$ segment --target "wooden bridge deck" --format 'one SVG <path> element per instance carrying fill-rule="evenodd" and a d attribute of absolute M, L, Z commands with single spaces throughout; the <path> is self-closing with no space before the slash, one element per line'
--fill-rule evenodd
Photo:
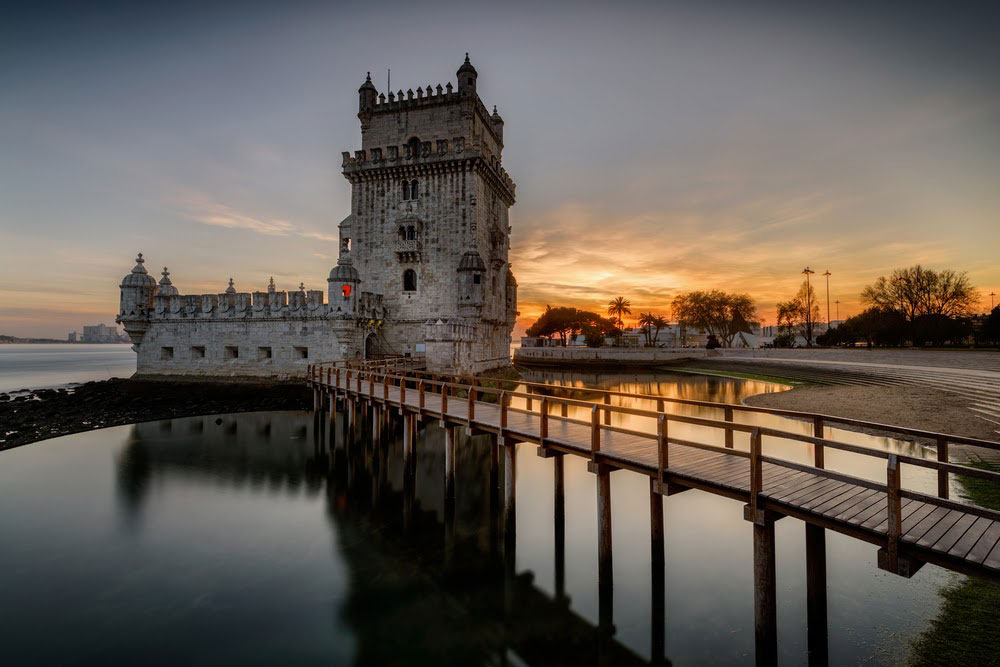
<path fill-rule="evenodd" d="M 893 518 L 888 486 L 829 471 L 761 457 L 761 490 L 754 499 L 751 490 L 751 455 L 741 450 L 685 444 L 666 437 L 666 466 L 659 471 L 659 436 L 598 424 L 600 449 L 593 449 L 593 429 L 596 425 L 547 412 L 547 436 L 541 438 L 542 414 L 507 406 L 504 417 L 499 403 L 476 400 L 473 404 L 473 417 L 470 421 L 468 400 L 450 395 L 442 412 L 442 394 L 431 391 L 418 392 L 412 384 L 404 393 L 397 384 L 362 381 L 360 393 L 356 382 L 342 378 L 322 385 L 343 395 L 449 423 L 519 441 L 537 443 L 543 450 L 576 455 L 611 469 L 628 469 L 666 482 L 661 491 L 695 488 L 756 505 L 756 509 L 780 516 L 789 516 L 884 547 L 889 546 L 889 526 Z M 898 539 L 898 553 L 920 563 L 932 562 L 951 569 L 992 578 L 1000 577 L 1000 514 L 971 505 L 927 497 L 903 490 L 899 502 L 901 532 Z"/>

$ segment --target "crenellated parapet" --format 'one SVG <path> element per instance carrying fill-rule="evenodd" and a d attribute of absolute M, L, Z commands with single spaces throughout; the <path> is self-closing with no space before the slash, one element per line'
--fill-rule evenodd
<path fill-rule="evenodd" d="M 514 205 L 516 190 L 516 185 L 502 165 L 500 158 L 492 154 L 483 146 L 469 146 L 464 137 L 460 137 L 400 146 L 387 146 L 354 151 L 353 155 L 346 151 L 342 153 L 343 174 L 351 184 L 367 180 L 385 178 L 411 177 L 451 171 L 472 170 L 478 171 L 492 182 L 508 199 L 508 205 Z"/>

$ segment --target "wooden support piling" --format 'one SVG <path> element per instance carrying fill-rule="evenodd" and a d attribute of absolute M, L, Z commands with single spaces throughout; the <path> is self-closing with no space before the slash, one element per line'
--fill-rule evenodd
<path fill-rule="evenodd" d="M 656 480 L 650 478 L 651 576 L 651 665 L 664 665 L 665 651 L 665 561 L 663 507 L 663 498 L 657 487 Z"/>
<path fill-rule="evenodd" d="M 901 499 L 900 491 L 901 486 L 899 463 L 897 454 L 889 454 L 887 462 L 887 524 L 886 569 L 892 572 L 897 572 L 899 568 L 899 540 L 902 534 Z"/>
<path fill-rule="evenodd" d="M 612 549 L 612 520 L 610 470 L 604 466 L 598 466 L 596 477 L 598 534 L 599 625 L 602 631 L 610 634 L 613 630 L 613 572 Z"/>
<path fill-rule="evenodd" d="M 730 448 L 734 448 L 734 433 L 732 428 L 726 428 L 725 433 L 725 447 Z M 726 407 L 724 410 L 724 417 L 726 422 L 733 422 L 734 415 L 732 407 Z"/>
<path fill-rule="evenodd" d="M 503 482 L 504 488 L 503 526 L 505 555 L 512 551 L 516 543 L 516 452 L 517 442 L 508 438 L 503 442 L 504 478 Z"/>
<path fill-rule="evenodd" d="M 554 514 L 555 592 L 557 601 L 566 599 L 565 588 L 565 484 L 564 455 L 553 456 L 554 470 Z"/>
<path fill-rule="evenodd" d="M 760 523 L 754 523 L 753 530 L 754 603 L 755 611 L 755 643 L 756 665 L 775 665 L 777 661 L 776 581 L 774 522 L 769 517 Z"/>
<path fill-rule="evenodd" d="M 658 466 L 656 482 L 656 489 L 658 493 L 664 493 L 664 471 L 669 465 L 668 455 L 669 451 L 668 422 L 664 413 L 660 413 L 657 418 L 657 446 Z"/>
<path fill-rule="evenodd" d="M 805 530 L 807 593 L 807 636 L 808 662 L 811 667 L 825 667 L 828 663 L 828 632 L 825 529 L 814 524 L 806 523 Z"/>
<path fill-rule="evenodd" d="M 599 419 L 600 407 L 596 404 L 592 406 L 591 413 L 591 457 L 592 461 L 596 461 L 596 454 L 600 451 L 601 435 L 601 429 Z"/>
<path fill-rule="evenodd" d="M 455 497 L 456 473 L 456 427 L 452 426 L 446 426 L 444 430 L 445 432 L 445 498 L 452 501 Z"/>
<path fill-rule="evenodd" d="M 610 425 L 611 421 L 611 410 L 609 409 L 611 404 L 611 396 L 608 392 L 604 394 L 603 402 L 606 407 L 604 411 L 604 425 Z"/>

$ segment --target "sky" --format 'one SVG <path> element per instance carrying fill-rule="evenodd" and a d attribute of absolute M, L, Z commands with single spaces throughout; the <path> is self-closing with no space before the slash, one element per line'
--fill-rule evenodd
<path fill-rule="evenodd" d="M 617 2 L 613 3 L 429 2 L 250 2 L 24 3 L 0 15 L 0 334 L 57 337 L 97 322 L 111 323 L 118 307 L 118 284 L 142 251 L 154 276 L 165 264 L 181 293 L 221 292 L 231 275 L 242 292 L 263 289 L 272 275 L 279 289 L 324 288 L 337 254 L 337 224 L 350 212 L 349 185 L 340 173 L 341 153 L 361 147 L 356 93 L 368 70 L 381 91 L 390 67 L 394 89 L 452 82 L 467 50 L 479 73 L 479 95 L 505 118 L 504 166 L 519 187 L 512 214 L 511 263 L 519 283 L 519 334 L 549 303 L 604 311 L 610 298 L 623 294 L 639 310 L 667 314 L 674 295 L 701 288 L 751 293 L 765 323 L 773 323 L 775 304 L 794 295 L 805 267 L 830 272 L 830 299 L 843 317 L 860 312 L 859 292 L 880 275 L 914 264 L 967 271 L 987 310 L 991 291 L 1000 292 L 1000 51 L 995 10 L 973 3 Z"/>

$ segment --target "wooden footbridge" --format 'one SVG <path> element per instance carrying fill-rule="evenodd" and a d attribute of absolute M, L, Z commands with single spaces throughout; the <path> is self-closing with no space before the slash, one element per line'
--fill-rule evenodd
<path fill-rule="evenodd" d="M 503 525 L 505 534 L 513 535 L 515 520 L 515 453 L 518 442 L 537 443 L 539 456 L 554 458 L 557 508 L 562 504 L 564 455 L 584 457 L 597 480 L 599 578 L 601 591 L 611 579 L 612 546 L 610 472 L 626 469 L 649 477 L 651 536 L 655 556 L 658 542 L 662 559 L 663 532 L 662 497 L 693 488 L 744 502 L 744 517 L 753 524 L 756 641 L 758 664 L 770 664 L 776 660 L 776 590 L 774 522 L 789 515 L 805 522 L 810 655 L 820 664 L 826 654 L 826 599 L 825 530 L 832 530 L 878 546 L 878 567 L 909 578 L 925 563 L 1000 582 L 1000 512 L 949 498 L 949 477 L 954 474 L 1000 482 L 1000 474 L 948 461 L 950 444 L 1000 450 L 1000 443 L 823 415 L 595 389 L 432 373 L 419 369 L 413 359 L 371 361 L 335 361 L 311 365 L 308 376 L 317 414 L 327 410 L 335 419 L 337 399 L 344 401 L 346 419 L 370 413 L 376 438 L 391 411 L 402 415 L 405 467 L 412 467 L 417 420 L 439 420 L 445 429 L 446 445 L 444 479 L 446 498 L 454 498 L 456 428 L 493 435 L 493 465 L 503 468 Z M 897 439 L 924 442 L 936 449 L 936 461 L 834 440 L 836 427 L 874 431 Z M 824 453 L 829 449 L 885 460 L 885 481 L 874 481 L 825 468 Z M 810 446 L 814 455 L 811 466 L 762 453 L 766 443 L 773 439 Z M 902 476 L 904 465 L 934 470 L 938 480 L 936 496 L 906 487 Z M 813 435 L 738 421 L 737 416 L 750 421 L 758 414 L 810 421 Z M 675 437 L 680 425 L 691 425 L 723 437 L 700 441 Z M 712 408 L 718 415 L 713 419 L 670 412 L 668 406 Z M 611 425 L 628 415 L 630 424 L 646 422 L 647 430 Z M 734 434 L 745 433 L 750 451 L 735 448 Z M 601 613 L 610 615 L 611 599 L 600 601 Z"/>

